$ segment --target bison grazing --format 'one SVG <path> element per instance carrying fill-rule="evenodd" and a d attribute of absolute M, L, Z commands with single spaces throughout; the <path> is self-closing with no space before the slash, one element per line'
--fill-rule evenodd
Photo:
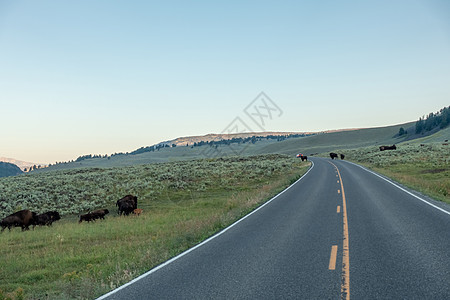
<path fill-rule="evenodd" d="M 128 195 L 124 197 L 116 202 L 116 206 L 118 206 L 118 214 L 121 215 L 123 214 L 128 215 L 135 209 L 137 209 L 137 197 L 132 195 Z"/>
<path fill-rule="evenodd" d="M 397 149 L 395 144 L 391 146 L 381 146 L 379 147 L 380 151 L 389 150 L 395 150 Z"/>
<path fill-rule="evenodd" d="M 330 157 L 331 159 L 338 158 L 338 154 L 334 153 L 330 153 Z"/>
<path fill-rule="evenodd" d="M 36 213 L 32 212 L 29 210 L 21 210 L 4 218 L 0 223 L 0 225 L 2 228 L 2 233 L 7 226 L 9 230 L 13 227 L 21 227 L 22 231 L 27 230 L 29 229 L 29 225 L 33 225 L 36 221 Z"/>

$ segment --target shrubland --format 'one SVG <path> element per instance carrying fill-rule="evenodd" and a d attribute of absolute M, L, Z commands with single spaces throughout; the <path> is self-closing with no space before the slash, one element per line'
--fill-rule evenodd
<path fill-rule="evenodd" d="M 23 232 L 18 227 L 0 234 L 0 295 L 14 295 L 30 299 L 90 299 L 109 291 L 194 245 L 235 221 L 279 192 L 305 173 L 310 164 L 288 156 L 276 155 L 263 155 L 250 157 L 231 157 L 103 169 L 91 168 L 41 173 L 0 179 L 1 215 L 5 216 L 19 209 L 28 209 L 38 212 L 57 209 L 63 218 L 49 227 L 41 227 Z M 127 194 L 138 195 L 138 206 L 145 212 L 139 216 L 118 217 L 114 205 L 117 200 Z M 97 208 L 108 208 L 110 213 L 105 220 L 78 224 L 77 214 Z"/>

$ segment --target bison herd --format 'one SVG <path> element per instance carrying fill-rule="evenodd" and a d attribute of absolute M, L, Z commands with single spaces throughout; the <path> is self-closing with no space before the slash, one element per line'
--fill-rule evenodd
<path fill-rule="evenodd" d="M 57 211 L 50 211 L 42 214 L 38 214 L 27 209 L 25 209 L 14 213 L 4 218 L 0 222 L 1 229 L 2 233 L 7 227 L 10 231 L 12 227 L 21 227 L 22 231 L 29 230 L 29 226 L 32 225 L 34 230 L 36 225 L 45 226 L 51 226 L 53 222 L 62 219 Z M 131 212 L 139 216 L 143 210 L 137 208 L 137 197 L 132 195 L 127 195 L 116 202 L 116 206 L 118 206 L 118 215 L 129 215 Z M 81 215 L 78 224 L 83 221 L 88 222 L 94 221 L 98 219 L 105 219 L 105 216 L 109 213 L 109 209 L 100 209 Z"/>
<path fill-rule="evenodd" d="M 338 159 L 338 154 L 336 153 L 331 152 L 330 155 L 329 153 L 331 159 L 335 159 L 334 158 Z M 344 154 L 340 154 L 341 161 L 342 160 L 346 157 L 345 156 Z"/>

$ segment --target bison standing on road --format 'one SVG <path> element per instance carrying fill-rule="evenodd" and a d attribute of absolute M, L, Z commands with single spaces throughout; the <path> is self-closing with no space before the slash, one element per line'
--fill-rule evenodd
<path fill-rule="evenodd" d="M 330 157 L 331 159 L 338 158 L 338 154 L 334 153 L 330 153 Z"/>
<path fill-rule="evenodd" d="M 21 210 L 4 218 L 0 223 L 0 225 L 2 228 L 2 233 L 7 226 L 9 230 L 13 227 L 21 227 L 22 231 L 27 230 L 29 230 L 29 225 L 31 225 L 35 224 L 36 220 L 36 213 L 29 210 Z"/>
<path fill-rule="evenodd" d="M 344 154 L 340 154 L 341 161 L 342 160 L 344 160 L 345 156 Z"/>
<path fill-rule="evenodd" d="M 307 161 L 307 156 L 305 155 L 303 156 L 301 156 L 301 160 L 303 161 Z"/>

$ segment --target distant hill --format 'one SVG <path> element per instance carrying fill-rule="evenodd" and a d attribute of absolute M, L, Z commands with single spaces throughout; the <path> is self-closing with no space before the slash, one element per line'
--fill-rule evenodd
<path fill-rule="evenodd" d="M 23 173 L 21 169 L 18 166 L 11 163 L 4 162 L 0 162 L 0 177 L 5 177 L 18 175 Z"/>
<path fill-rule="evenodd" d="M 449 127 L 442 129 L 436 128 L 427 132 L 415 133 L 415 122 L 382 127 L 358 129 L 334 130 L 315 133 L 270 132 L 235 135 L 228 135 L 212 134 L 201 136 L 179 138 L 148 147 L 142 147 L 130 153 L 122 153 L 111 155 L 85 155 L 74 161 L 56 164 L 46 168 L 34 171 L 35 172 L 42 172 L 55 170 L 93 167 L 97 168 L 120 167 L 133 165 L 197 159 L 240 155 L 244 156 L 260 154 L 275 153 L 293 155 L 300 153 L 307 155 L 330 152 L 328 151 L 351 149 L 362 147 L 398 144 L 406 142 L 414 143 L 418 140 L 422 143 L 435 142 L 444 142 L 450 138 L 450 131 Z"/>
<path fill-rule="evenodd" d="M 0 162 L 5 162 L 13 164 L 17 166 L 23 171 L 26 169 L 28 170 L 34 166 L 36 166 L 36 169 L 39 165 L 42 169 L 43 168 L 48 166 L 45 164 L 35 163 L 18 160 L 11 158 L 0 157 Z"/>
<path fill-rule="evenodd" d="M 209 134 L 201 136 L 197 136 L 181 137 L 171 140 L 160 143 L 161 144 L 169 145 L 170 146 L 174 144 L 177 146 L 181 146 L 192 145 L 195 143 L 216 141 L 229 140 L 242 138 L 243 139 L 254 137 L 266 137 L 270 136 L 275 137 L 295 137 L 318 134 L 314 132 L 251 132 L 249 133 L 223 134 Z"/>
<path fill-rule="evenodd" d="M 36 172 L 64 169 L 98 167 L 119 167 L 132 165 L 196 159 L 218 157 L 234 155 L 250 155 L 270 153 L 279 153 L 293 155 L 300 152 L 307 155 L 329 151 L 338 148 L 355 148 L 372 144 L 391 144 L 406 141 L 408 134 L 398 138 L 399 128 L 411 128 L 415 123 L 408 123 L 394 126 L 364 129 L 335 130 L 317 133 L 264 133 L 266 137 L 261 133 L 251 133 L 251 137 L 243 134 L 244 137 L 229 135 L 224 136 L 211 134 L 206 136 L 182 138 L 165 142 L 165 146 L 159 143 L 156 149 L 151 147 L 143 147 L 130 153 L 123 153 L 110 156 L 85 156 L 75 161 L 56 164 Z M 170 142 L 180 142 L 180 146 L 169 146 Z M 217 137 L 227 137 L 227 140 L 213 141 Z M 187 142 L 189 146 L 182 145 Z"/>

